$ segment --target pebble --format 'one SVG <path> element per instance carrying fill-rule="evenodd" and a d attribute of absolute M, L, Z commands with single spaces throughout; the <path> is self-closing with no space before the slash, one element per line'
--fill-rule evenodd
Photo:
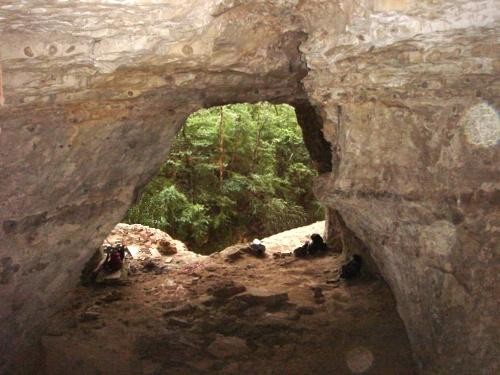
<path fill-rule="evenodd" d="M 208 346 L 207 351 L 215 357 L 221 359 L 228 358 L 226 357 L 240 356 L 249 352 L 250 350 L 245 340 L 238 337 L 220 335 L 218 334 L 213 342 Z"/>
<path fill-rule="evenodd" d="M 180 318 L 174 317 L 173 317 L 168 320 L 168 324 L 171 325 L 186 328 L 191 326 L 191 324 L 186 320 Z"/>
<path fill-rule="evenodd" d="M 262 305 L 270 308 L 274 308 L 282 306 L 287 303 L 289 298 L 287 292 L 277 293 L 263 289 L 255 288 L 249 288 L 246 293 L 240 294 L 235 296 L 234 298 L 239 299 L 245 302 L 250 306 Z"/>
<path fill-rule="evenodd" d="M 214 297 L 222 299 L 226 299 L 243 292 L 246 291 L 246 287 L 242 284 L 238 284 L 232 281 L 223 282 L 219 283 L 212 287 L 209 291 Z"/>
<path fill-rule="evenodd" d="M 311 315 L 315 313 L 315 311 L 314 307 L 310 306 L 300 306 L 298 307 L 297 308 L 297 312 L 302 315 Z"/>
<path fill-rule="evenodd" d="M 192 304 L 188 303 L 183 305 L 166 310 L 163 314 L 165 316 L 176 315 L 174 314 L 182 315 L 190 313 L 196 310 L 196 306 Z"/>
<path fill-rule="evenodd" d="M 101 298 L 101 301 L 108 303 L 111 303 L 122 299 L 123 298 L 122 294 L 118 291 L 112 291 L 112 292 Z"/>
<path fill-rule="evenodd" d="M 86 322 L 98 320 L 98 319 L 100 315 L 98 312 L 92 311 L 86 311 L 82 313 L 80 319 L 81 322 Z"/>

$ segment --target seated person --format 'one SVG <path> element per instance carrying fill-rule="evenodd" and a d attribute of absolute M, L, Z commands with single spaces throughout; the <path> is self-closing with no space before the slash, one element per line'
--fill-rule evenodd
<path fill-rule="evenodd" d="M 325 252 L 328 248 L 322 237 L 319 234 L 315 233 L 311 235 L 311 241 L 306 241 L 302 246 L 295 249 L 293 254 L 298 257 L 304 257 L 308 255 L 314 255 Z"/>
<path fill-rule="evenodd" d="M 115 272 L 121 269 L 122 267 L 126 252 L 130 254 L 130 252 L 127 247 L 118 242 L 113 246 L 107 246 L 104 251 L 107 253 L 103 268 L 107 271 L 110 272 Z"/>

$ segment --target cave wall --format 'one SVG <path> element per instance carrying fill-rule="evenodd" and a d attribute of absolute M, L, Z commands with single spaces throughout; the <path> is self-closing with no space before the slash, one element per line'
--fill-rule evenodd
<path fill-rule="evenodd" d="M 306 74 L 297 49 L 305 36 L 296 28 L 281 29 L 276 27 L 280 22 L 286 27 L 283 17 L 273 6 L 254 4 L 234 8 L 215 1 L 79 1 L 61 2 L 4 0 L 0 5 L 0 63 L 2 68 L 5 103 L 0 109 L 0 320 L 0 373 L 7 367 L 30 373 L 28 347 L 51 314 L 64 303 L 64 297 L 78 281 L 80 271 L 92 253 L 115 224 L 120 221 L 141 187 L 151 178 L 165 160 L 174 136 L 189 114 L 203 107 L 226 103 L 265 100 L 288 102 L 303 95 L 299 81 Z"/>
<path fill-rule="evenodd" d="M 418 364 L 424 373 L 487 374 L 498 372 L 498 312 L 499 210 L 500 142 L 499 53 L 498 2 L 484 1 L 440 1 L 436 2 L 387 1 L 374 3 L 373 13 L 364 6 L 348 8 L 327 1 L 314 11 L 336 18 L 336 25 L 344 23 L 343 32 L 332 32 L 329 25 L 317 26 L 301 49 L 306 56 L 313 56 L 308 62 L 310 71 L 304 83 L 312 102 L 318 105 L 324 115 L 324 134 L 331 143 L 334 157 L 333 173 L 321 176 L 316 183 L 316 193 L 324 204 L 337 210 L 347 225 L 369 248 L 372 257 L 393 291 L 398 302 L 398 310 L 406 325 Z"/>
<path fill-rule="evenodd" d="M 301 125 L 323 173 L 316 181 L 315 192 L 327 207 L 338 212 L 350 230 L 370 248 L 370 254 L 393 290 L 422 372 L 489 373 L 498 368 L 497 284 L 499 229 L 499 69 L 499 9 L 497 0 L 335 0 L 229 0 L 23 1 L 5 0 L 0 5 L 0 58 L 4 104 L 0 108 L 0 333 L 0 369 L 25 363 L 24 350 L 78 280 L 80 269 L 114 224 L 119 221 L 140 189 L 164 161 L 173 137 L 189 114 L 201 107 L 236 102 L 266 100 L 296 104 L 303 119 L 315 118 L 315 126 Z"/>

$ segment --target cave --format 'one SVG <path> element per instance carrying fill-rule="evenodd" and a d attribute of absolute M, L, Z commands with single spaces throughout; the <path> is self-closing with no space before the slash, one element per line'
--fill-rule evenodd
<path fill-rule="evenodd" d="M 299 122 L 313 124 L 304 128 L 304 140 L 321 174 L 315 181 L 315 194 L 328 211 L 327 233 L 367 252 L 393 292 L 399 314 L 405 325 L 420 373 L 487 374 L 499 372 L 497 259 L 498 255 L 500 123 L 499 114 L 499 8 L 496 0 L 373 0 L 349 1 L 145 0 L 45 1 L 23 2 L 7 0 L 0 5 L 0 218 L 0 373 L 17 366 L 29 357 L 44 325 L 77 284 L 80 269 L 165 160 L 174 137 L 189 114 L 201 108 L 231 103 L 265 101 L 295 105 Z"/>

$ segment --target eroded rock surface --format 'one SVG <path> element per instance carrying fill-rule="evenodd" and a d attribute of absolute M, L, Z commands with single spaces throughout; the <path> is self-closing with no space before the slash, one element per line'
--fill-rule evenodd
<path fill-rule="evenodd" d="M 498 334 L 498 301 L 499 217 L 500 138 L 499 97 L 498 22 L 490 23 L 498 14 L 487 1 L 453 1 L 419 2 L 419 7 L 407 0 L 407 11 L 402 14 L 393 12 L 372 14 L 368 23 L 355 11 L 346 21 L 346 32 L 333 35 L 325 24 L 314 33 L 327 33 L 333 37 L 320 39 L 311 36 L 301 48 L 308 55 L 314 51 L 314 58 L 307 61 L 312 68 L 304 83 L 312 99 L 322 109 L 325 135 L 333 146 L 333 173 L 321 176 L 316 185 L 316 194 L 328 206 L 338 210 L 346 224 L 369 248 L 371 255 L 394 292 L 417 357 L 424 372 L 467 373 L 479 372 L 487 374 L 497 372 L 499 349 L 493 337 Z M 331 17 L 341 18 L 338 5 L 331 4 Z M 405 2 L 382 2 L 394 10 Z M 476 12 L 469 19 L 463 17 L 469 10 Z"/>
<path fill-rule="evenodd" d="M 237 1 L 203 0 L 164 0 L 24 1 L 4 0 L 0 5 L 0 182 L 0 300 L 0 368 L 24 362 L 23 350 L 78 279 L 78 271 L 122 216 L 138 192 L 165 159 L 173 137 L 188 115 L 201 107 L 230 102 L 266 100 L 296 104 L 307 144 L 323 176 L 316 182 L 316 192 L 325 205 L 338 212 L 349 229 L 366 244 L 376 264 L 393 289 L 418 362 L 425 371 L 467 373 L 498 371 L 497 278 L 499 231 L 499 46 L 499 8 L 497 0 L 315 0 Z"/>
<path fill-rule="evenodd" d="M 166 233 L 158 229 L 138 224 L 131 225 L 123 223 L 117 224 L 106 238 L 104 242 L 106 244 L 113 245 L 117 242 L 139 252 L 149 252 L 151 256 L 151 248 L 156 254 L 171 255 L 180 252 L 187 251 L 185 244 L 180 241 L 174 239 Z"/>

